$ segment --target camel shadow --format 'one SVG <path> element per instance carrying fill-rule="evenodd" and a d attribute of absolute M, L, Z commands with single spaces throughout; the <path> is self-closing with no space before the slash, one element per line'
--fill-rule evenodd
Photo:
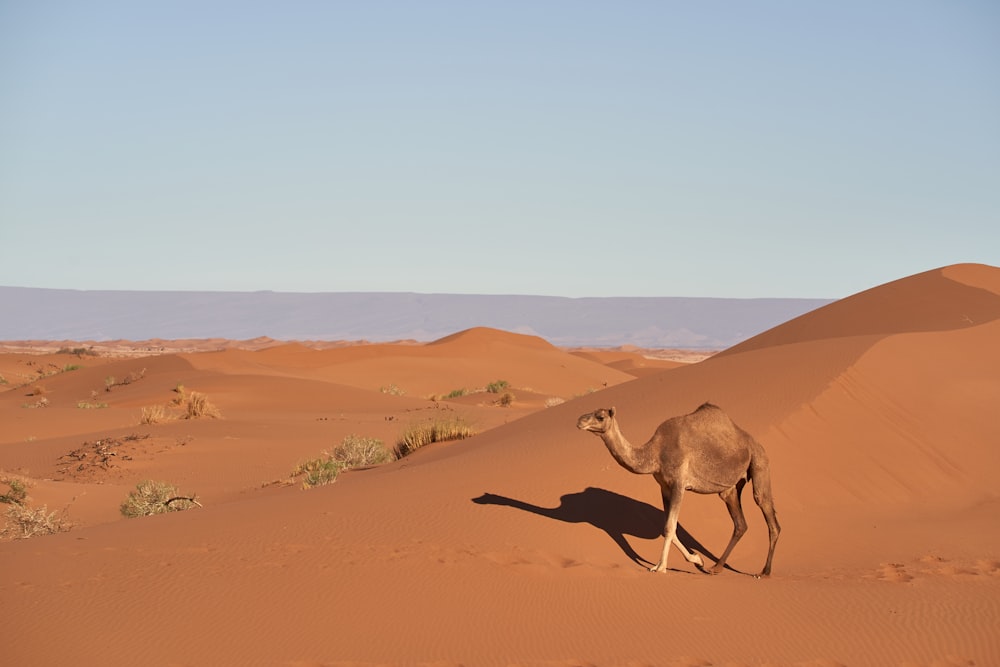
<path fill-rule="evenodd" d="M 526 502 L 490 493 L 486 493 L 472 500 L 475 504 L 508 506 L 567 523 L 587 523 L 607 534 L 632 561 L 641 566 L 651 567 L 655 564 L 639 555 L 628 542 L 626 535 L 642 539 L 654 539 L 664 535 L 665 516 L 663 510 L 646 503 L 600 488 L 589 487 L 580 492 L 563 495 L 560 499 L 560 505 L 555 508 L 540 507 Z M 690 550 L 698 551 L 714 561 L 719 559 L 678 524 L 676 537 Z"/>

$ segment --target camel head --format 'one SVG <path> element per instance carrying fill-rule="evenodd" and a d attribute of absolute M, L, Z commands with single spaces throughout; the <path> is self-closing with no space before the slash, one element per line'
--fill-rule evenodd
<path fill-rule="evenodd" d="M 585 430 L 599 435 L 608 431 L 614 422 L 615 407 L 599 409 L 593 412 L 582 415 L 578 420 L 577 425 L 578 429 Z"/>

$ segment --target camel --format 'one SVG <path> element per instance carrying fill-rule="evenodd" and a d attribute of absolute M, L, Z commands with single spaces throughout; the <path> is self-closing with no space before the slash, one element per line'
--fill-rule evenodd
<path fill-rule="evenodd" d="M 706 402 L 692 413 L 669 419 L 661 424 L 646 444 L 634 447 L 624 437 L 619 428 L 614 407 L 602 409 L 583 415 L 578 419 L 577 428 L 593 433 L 601 438 L 616 461 L 627 470 L 636 474 L 651 474 L 660 486 L 666 518 L 664 534 L 665 540 L 660 560 L 650 571 L 662 572 L 666 571 L 669 548 L 673 543 L 688 561 L 705 571 L 703 557 L 688 550 L 677 537 L 677 526 L 681 502 L 685 491 L 719 495 L 725 503 L 734 524 L 732 537 L 724 552 L 709 573 L 718 574 L 724 569 L 728 557 L 747 529 L 741 502 L 741 493 L 748 480 L 753 482 L 753 497 L 762 511 L 768 527 L 770 543 L 766 562 L 759 576 L 770 576 L 775 547 L 780 531 L 773 504 L 768 458 L 762 446 L 750 435 L 734 423 L 721 408 Z"/>

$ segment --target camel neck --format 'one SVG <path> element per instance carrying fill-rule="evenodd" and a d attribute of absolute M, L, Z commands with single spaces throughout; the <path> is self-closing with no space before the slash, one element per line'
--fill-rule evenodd
<path fill-rule="evenodd" d="M 608 431 L 601 434 L 602 439 L 613 457 L 624 468 L 635 474 L 650 474 L 655 472 L 655 462 L 654 457 L 650 456 L 650 450 L 649 443 L 638 447 L 634 446 L 623 436 L 615 422 Z"/>

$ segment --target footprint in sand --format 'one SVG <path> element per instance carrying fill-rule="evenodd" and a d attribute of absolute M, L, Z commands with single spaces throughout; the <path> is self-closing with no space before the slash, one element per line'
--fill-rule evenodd
<path fill-rule="evenodd" d="M 979 559 L 975 561 L 955 561 L 935 555 L 926 555 L 908 566 L 901 563 L 882 563 L 872 576 L 880 580 L 901 583 L 906 583 L 912 581 L 917 577 L 957 577 L 1000 576 L 1000 560 L 994 559 Z"/>
<path fill-rule="evenodd" d="M 875 577 L 880 580 L 898 583 L 906 583 L 911 581 L 915 578 L 908 573 L 904 565 L 899 563 L 887 563 L 881 565 L 876 571 Z"/>

